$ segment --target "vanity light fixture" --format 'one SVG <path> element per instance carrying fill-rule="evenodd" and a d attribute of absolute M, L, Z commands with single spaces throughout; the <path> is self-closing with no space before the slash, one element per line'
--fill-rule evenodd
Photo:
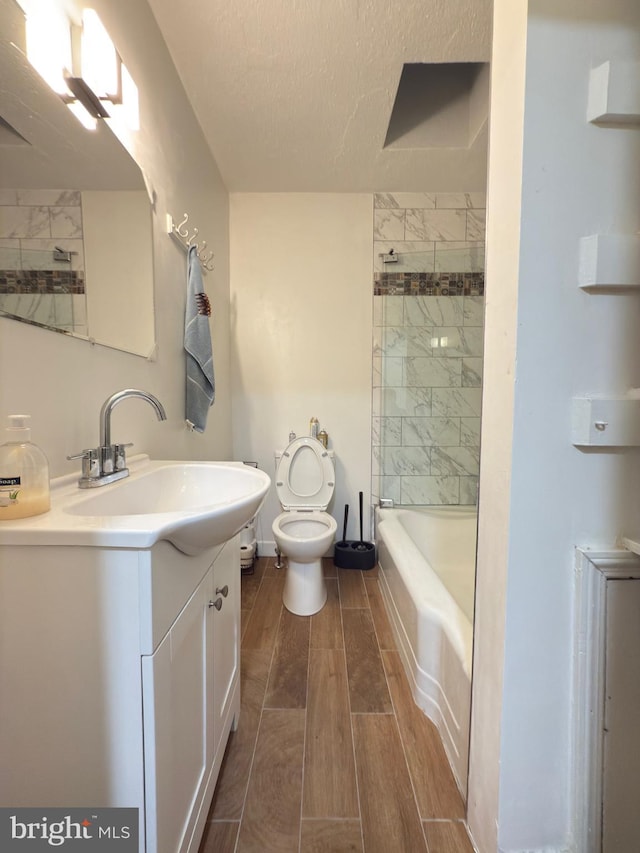
<path fill-rule="evenodd" d="M 54 91 L 61 96 L 68 92 L 62 69 L 71 67 L 72 58 L 71 34 L 68 17 L 54 4 L 42 4 L 37 7 L 32 3 L 22 0 L 21 4 L 26 14 L 26 39 L 27 55 L 30 62 L 40 75 Z"/>
<path fill-rule="evenodd" d="M 87 109 L 80 100 L 72 100 L 67 96 L 62 96 L 69 109 L 86 129 L 91 130 L 95 130 L 97 126 L 97 119 L 93 113 L 87 110 Z"/>
<path fill-rule="evenodd" d="M 118 116 L 119 121 L 132 129 L 138 129 L 137 89 L 100 18 L 93 9 L 83 9 L 81 24 L 72 23 L 57 2 L 38 3 L 34 0 L 19 0 L 26 14 L 27 30 L 27 54 L 31 63 L 86 128 L 96 129 L 98 119 Z"/>
<path fill-rule="evenodd" d="M 95 94 L 91 88 L 82 77 L 75 77 L 69 72 L 65 71 L 64 77 L 66 84 L 72 95 L 64 95 L 63 99 L 67 102 L 68 106 L 72 106 L 75 102 L 79 102 L 84 107 L 85 111 L 95 118 L 105 118 L 109 117 L 109 113 L 101 100 Z"/>
<path fill-rule="evenodd" d="M 95 95 L 97 99 L 114 105 L 122 103 L 122 61 L 110 37 L 95 11 L 91 9 L 84 9 L 82 16 L 82 27 L 80 45 L 80 65 L 83 83 Z"/>
<path fill-rule="evenodd" d="M 64 70 L 64 79 L 69 93 L 61 96 L 77 117 L 87 126 L 95 127 L 97 119 L 110 117 L 112 106 L 122 104 L 122 61 L 96 12 L 91 9 L 86 9 L 82 12 L 82 26 L 71 25 L 72 61 L 73 71 Z"/>

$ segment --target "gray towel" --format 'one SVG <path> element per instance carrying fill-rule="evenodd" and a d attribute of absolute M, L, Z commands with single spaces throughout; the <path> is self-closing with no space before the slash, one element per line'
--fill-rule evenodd
<path fill-rule="evenodd" d="M 186 353 L 186 419 L 189 426 L 199 432 L 205 432 L 208 410 L 213 404 L 215 396 L 215 385 L 209 317 L 199 312 L 199 307 L 196 295 L 204 292 L 201 268 L 196 246 L 190 246 L 188 253 L 187 278 L 187 295 L 185 317 L 184 346 Z"/>

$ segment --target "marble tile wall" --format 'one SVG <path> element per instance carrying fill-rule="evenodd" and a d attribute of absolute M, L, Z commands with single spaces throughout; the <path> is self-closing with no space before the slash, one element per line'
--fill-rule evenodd
<path fill-rule="evenodd" d="M 0 308 L 7 313 L 30 322 L 86 335 L 86 310 L 84 296 L 85 286 L 81 192 L 73 190 L 50 190 L 0 189 Z M 54 261 L 53 252 L 56 247 L 71 253 L 71 264 Z"/>
<path fill-rule="evenodd" d="M 387 193 L 374 195 L 374 287 L 372 464 L 374 501 L 382 497 L 404 505 L 434 505 L 475 504 L 477 499 L 484 312 L 484 194 Z M 392 253 L 398 261 L 385 264 L 383 256 Z"/>

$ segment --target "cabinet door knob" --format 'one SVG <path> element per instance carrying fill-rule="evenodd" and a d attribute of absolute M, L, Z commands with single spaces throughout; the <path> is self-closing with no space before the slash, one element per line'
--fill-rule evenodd
<path fill-rule="evenodd" d="M 223 602 L 222 598 L 219 598 L 214 601 L 209 601 L 209 608 L 215 607 L 218 611 L 220 611 L 223 604 Z"/>
<path fill-rule="evenodd" d="M 216 594 L 221 594 L 225 599 L 228 595 L 229 591 L 228 585 L 225 584 L 222 588 L 216 588 Z"/>

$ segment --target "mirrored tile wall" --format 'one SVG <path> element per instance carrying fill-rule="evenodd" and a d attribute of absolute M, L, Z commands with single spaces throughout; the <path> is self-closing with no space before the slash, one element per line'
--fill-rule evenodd
<path fill-rule="evenodd" d="M 374 256 L 372 482 L 373 501 L 386 497 L 401 505 L 473 505 L 477 501 L 484 308 L 484 244 L 485 196 L 478 193 L 383 193 L 374 195 Z"/>
<path fill-rule="evenodd" d="M 20 320 L 60 331 L 87 335 L 82 210 L 81 192 L 74 190 L 1 189 L 0 194 L 0 312 Z"/>

